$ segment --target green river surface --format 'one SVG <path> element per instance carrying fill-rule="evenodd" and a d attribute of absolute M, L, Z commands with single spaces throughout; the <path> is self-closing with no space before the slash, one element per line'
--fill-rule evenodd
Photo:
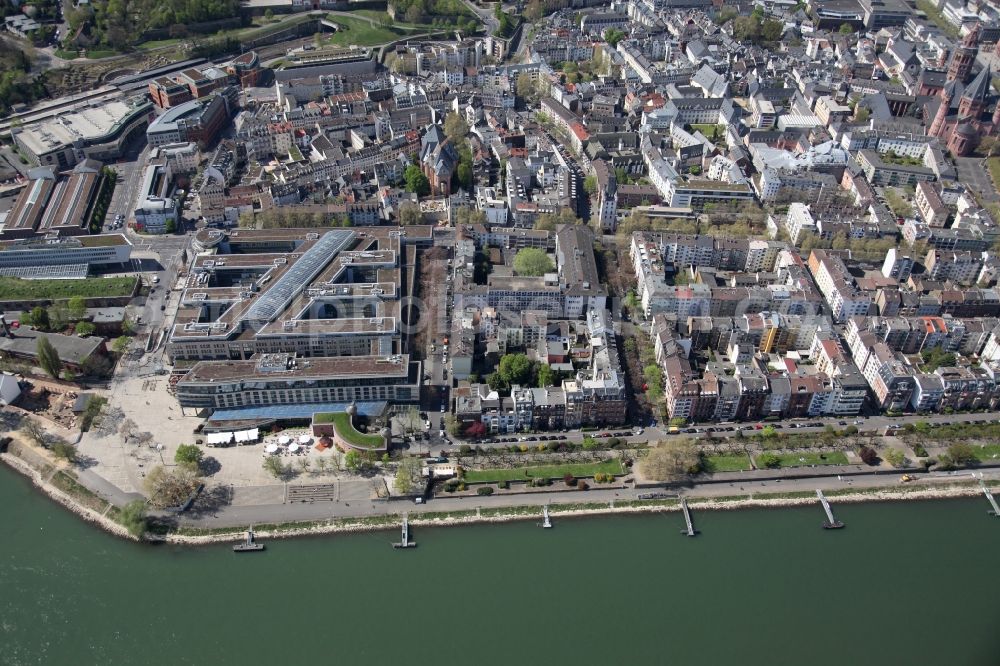
<path fill-rule="evenodd" d="M 38 493 L 26 480 L 0 464 L 0 659 L 1 665 L 182 664 L 547 664 L 850 664 L 1000 665 L 1000 576 L 998 572 L 1000 520 L 987 515 L 986 499 L 834 506 L 846 530 L 823 531 L 821 507 L 695 513 L 698 538 L 680 536 L 681 514 L 555 519 L 555 529 L 541 530 L 535 522 L 415 530 L 416 550 L 393 551 L 394 532 L 269 541 L 264 553 L 235 555 L 228 545 L 198 548 L 140 545 L 118 540 L 87 524 Z"/>

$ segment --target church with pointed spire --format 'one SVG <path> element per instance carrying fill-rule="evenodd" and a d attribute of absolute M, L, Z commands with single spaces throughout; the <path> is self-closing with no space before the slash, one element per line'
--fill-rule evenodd
<path fill-rule="evenodd" d="M 925 121 L 930 125 L 928 134 L 939 139 L 948 152 L 957 157 L 970 155 L 978 145 L 981 136 L 1000 134 L 1000 105 L 992 87 L 992 72 L 990 67 L 982 68 L 968 85 L 963 85 L 961 78 L 949 79 L 936 98 L 925 106 Z"/>

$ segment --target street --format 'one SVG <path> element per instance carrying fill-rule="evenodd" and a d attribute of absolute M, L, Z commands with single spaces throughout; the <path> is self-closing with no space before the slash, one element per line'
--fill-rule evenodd
<path fill-rule="evenodd" d="M 783 434 L 807 434 L 824 432 L 827 426 L 842 429 L 850 425 L 855 425 L 860 435 L 881 435 L 885 427 L 923 421 L 933 424 L 964 423 L 1000 423 L 1000 412 L 990 412 L 964 415 L 917 414 L 893 417 L 883 416 L 873 416 L 860 419 L 854 416 L 818 418 L 802 421 L 762 421 L 760 426 L 774 426 Z M 672 437 L 692 437 L 704 440 L 743 437 L 750 443 L 750 437 L 760 433 L 755 424 L 740 423 L 736 424 L 702 424 L 681 428 L 682 432 L 670 435 L 668 427 L 662 425 L 645 427 L 642 434 L 635 434 L 626 426 L 608 426 L 592 432 L 572 431 L 565 433 L 566 441 L 579 443 L 585 437 L 593 437 L 604 433 L 629 432 L 627 438 L 629 442 L 648 443 L 666 440 Z M 451 453 L 457 451 L 463 443 L 489 448 L 493 446 L 507 446 L 510 442 L 482 441 L 461 441 L 441 448 L 444 452 Z M 492 438 L 514 439 L 534 444 L 538 440 L 538 433 L 495 434 Z M 861 424 L 853 424 L 858 420 L 862 420 Z"/>

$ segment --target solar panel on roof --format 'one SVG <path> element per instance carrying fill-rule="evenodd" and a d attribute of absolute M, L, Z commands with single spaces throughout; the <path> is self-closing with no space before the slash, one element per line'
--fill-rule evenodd
<path fill-rule="evenodd" d="M 68 264 L 41 266 L 33 266 L 0 268 L 0 276 L 15 277 L 26 279 L 79 279 L 88 277 L 88 264 Z"/>

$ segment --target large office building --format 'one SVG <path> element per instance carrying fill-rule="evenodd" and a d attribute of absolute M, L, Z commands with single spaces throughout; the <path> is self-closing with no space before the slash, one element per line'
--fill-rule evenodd
<path fill-rule="evenodd" d="M 199 409 L 254 407 L 284 404 L 344 402 L 354 400 L 417 401 L 421 374 L 418 362 L 410 360 L 404 320 L 408 288 L 415 268 L 417 247 L 431 244 L 431 227 L 412 226 L 407 228 L 243 230 L 202 230 L 195 241 L 201 252 L 191 266 L 174 325 L 169 332 L 167 352 L 174 361 L 199 361 L 175 385 L 181 407 Z"/>
<path fill-rule="evenodd" d="M 219 92 L 206 99 L 194 99 L 171 107 L 149 124 L 146 134 L 149 145 L 155 147 L 185 142 L 200 143 L 206 145 L 213 144 L 220 131 L 228 125 L 231 109 L 229 90 Z"/>
<path fill-rule="evenodd" d="M 24 277 L 83 277 L 87 275 L 90 266 L 117 265 L 126 264 L 131 258 L 132 243 L 121 233 L 106 235 L 59 237 L 38 237 L 9 241 L 0 241 L 0 275 Z"/>
<path fill-rule="evenodd" d="M 153 105 L 148 99 L 134 98 L 129 100 L 106 101 L 77 109 L 19 127 L 12 127 L 11 132 L 15 144 L 33 164 L 64 170 L 87 158 L 107 162 L 121 157 L 123 146 L 146 130 L 152 115 Z"/>

